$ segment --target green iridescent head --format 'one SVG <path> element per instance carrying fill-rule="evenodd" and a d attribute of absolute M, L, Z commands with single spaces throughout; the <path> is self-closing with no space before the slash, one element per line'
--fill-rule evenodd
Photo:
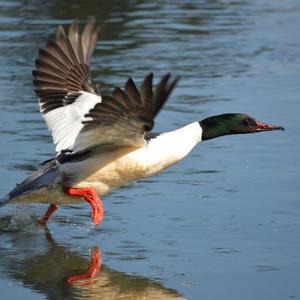
<path fill-rule="evenodd" d="M 285 129 L 281 126 L 268 125 L 257 121 L 253 118 L 248 115 L 244 114 L 236 113 L 231 113 L 229 114 L 223 114 L 207 118 L 199 122 L 200 125 L 203 131 L 202 136 L 202 140 L 207 140 L 226 135 L 235 134 L 257 133 L 258 132 L 276 130 L 283 130 Z"/>

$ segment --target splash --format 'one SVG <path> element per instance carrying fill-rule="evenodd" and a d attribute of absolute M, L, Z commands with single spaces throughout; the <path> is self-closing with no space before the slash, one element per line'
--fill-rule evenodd
<path fill-rule="evenodd" d="M 40 228 L 37 226 L 38 216 L 40 216 L 40 209 L 36 207 L 28 206 L 24 206 L 18 205 L 16 210 L 15 208 L 14 211 L 6 213 L 6 215 L 4 216 L 0 216 L 0 231 L 12 232 L 21 231 L 28 233 L 33 233 L 35 232 Z"/>

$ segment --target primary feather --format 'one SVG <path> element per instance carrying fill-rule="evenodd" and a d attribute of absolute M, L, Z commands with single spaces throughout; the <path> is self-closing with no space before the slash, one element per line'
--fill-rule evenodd
<path fill-rule="evenodd" d="M 48 41 L 46 50 L 40 50 L 39 57 L 36 62 L 36 68 L 33 72 L 34 82 L 37 88 L 35 92 L 39 98 L 40 109 L 51 132 L 57 153 L 68 150 L 74 154 L 96 146 L 102 146 L 107 149 L 130 146 L 135 147 L 141 147 L 145 144 L 144 133 L 150 131 L 154 125 L 154 118 L 162 107 L 179 78 L 170 81 L 170 73 L 163 77 L 155 90 L 153 90 L 153 73 L 147 75 L 139 91 L 133 80 L 129 77 L 124 89 L 117 87 L 111 95 L 98 96 L 92 86 L 89 63 L 96 44 L 97 36 L 100 29 L 93 20 L 85 26 L 81 37 L 78 30 L 78 22 L 74 21 L 67 36 L 63 28 L 59 25 L 55 40 Z"/>

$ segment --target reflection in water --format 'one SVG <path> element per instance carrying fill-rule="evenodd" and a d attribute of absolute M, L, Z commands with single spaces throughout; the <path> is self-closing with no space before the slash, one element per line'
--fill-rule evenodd
<path fill-rule="evenodd" d="M 94 247 L 91 252 L 91 260 L 87 270 L 84 274 L 74 275 L 72 275 L 67 278 L 67 282 L 70 284 L 77 282 L 82 282 L 80 281 L 92 279 L 96 277 L 100 269 L 102 259 L 100 250 L 98 247 Z M 83 284 L 84 285 L 91 285 L 95 283 L 95 281 L 89 281 Z"/>
<path fill-rule="evenodd" d="M 0 229 L 1 239 L 7 241 L 0 246 L 0 266 L 1 274 L 6 274 L 9 278 L 23 283 L 25 287 L 43 294 L 49 299 L 144 299 L 184 299 L 176 290 L 168 289 L 161 284 L 150 279 L 129 275 L 112 269 L 104 265 L 101 265 L 101 253 L 98 247 L 95 246 L 91 251 L 90 258 L 80 255 L 64 246 L 59 245 L 52 237 L 48 230 L 37 230 L 25 233 L 24 231 L 14 231 L 10 230 L 10 219 L 6 217 L 0 219 Z"/>
<path fill-rule="evenodd" d="M 93 229 L 87 234 L 90 211 L 88 206 L 66 206 L 62 215 L 70 219 L 67 223 L 57 215 L 50 225 L 58 242 L 63 241 L 63 245 L 51 245 L 42 232 L 22 233 L 0 231 L 0 297 L 4 299 L 34 299 L 22 295 L 18 297 L 15 284 L 8 285 L 15 281 L 26 287 L 21 292 L 38 291 L 41 299 L 98 298 L 103 293 L 113 299 L 114 293 L 129 298 L 139 285 L 140 291 L 155 290 L 172 298 L 181 298 L 175 291 L 169 291 L 159 284 L 147 279 L 131 277 L 102 265 L 93 286 L 82 287 L 82 283 L 66 284 L 67 276 L 85 274 L 90 264 L 90 254 L 83 250 L 102 243 L 107 249 L 104 258 L 106 263 L 113 263 L 116 269 L 136 270 L 152 278 L 161 278 L 190 299 L 286 299 L 299 296 L 299 219 L 299 140 L 298 136 L 300 41 L 298 37 L 300 2 L 293 0 L 188 0 L 184 1 L 164 0 L 149 1 L 143 0 L 51 0 L 1 0 L 0 5 L 0 173 L 1 178 L 0 195 L 5 194 L 44 160 L 54 153 L 50 136 L 38 110 L 37 100 L 32 91 L 32 71 L 38 48 L 44 46 L 45 38 L 54 31 L 58 24 L 69 24 L 75 16 L 84 24 L 92 16 L 104 27 L 92 61 L 93 77 L 105 92 L 124 83 L 124 78 L 130 75 L 138 82 L 152 69 L 158 77 L 168 71 L 181 77 L 180 85 L 159 117 L 157 131 L 167 131 L 213 114 L 231 111 L 245 111 L 254 113 L 266 120 L 278 119 L 290 130 L 279 140 L 272 135 L 239 140 L 233 137 L 201 146 L 179 166 L 157 176 L 115 193 L 106 198 L 107 223 L 97 231 Z M 80 245 L 79 254 L 74 253 L 67 245 Z M 3 297 L 4 287 L 8 287 L 11 297 Z M 72 236 L 67 232 L 77 228 L 69 222 L 76 224 L 78 229 Z M 143 260 L 123 259 L 139 257 L 142 252 Z M 7 223 L 11 221 L 0 217 L 0 222 Z M 187 286 L 191 282 L 202 283 Z"/>

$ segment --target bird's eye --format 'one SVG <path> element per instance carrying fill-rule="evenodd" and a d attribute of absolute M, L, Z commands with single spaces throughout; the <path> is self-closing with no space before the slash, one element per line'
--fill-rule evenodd
<path fill-rule="evenodd" d="M 245 119 L 242 121 L 242 123 L 245 127 L 246 126 L 250 126 L 252 122 L 253 121 L 249 118 Z"/>

